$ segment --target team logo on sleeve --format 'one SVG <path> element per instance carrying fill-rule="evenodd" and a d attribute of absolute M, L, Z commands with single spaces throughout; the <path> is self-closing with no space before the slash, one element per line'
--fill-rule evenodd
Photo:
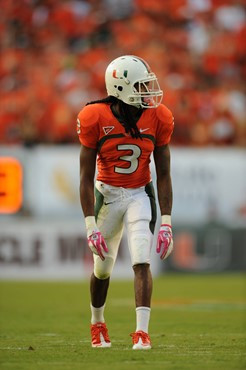
<path fill-rule="evenodd" d="M 116 127 L 112 126 L 105 126 L 104 128 L 103 126 L 103 130 L 105 134 L 106 135 L 107 135 Z"/>
<path fill-rule="evenodd" d="M 77 119 L 77 134 L 80 134 L 81 132 L 81 124 L 79 119 Z"/>

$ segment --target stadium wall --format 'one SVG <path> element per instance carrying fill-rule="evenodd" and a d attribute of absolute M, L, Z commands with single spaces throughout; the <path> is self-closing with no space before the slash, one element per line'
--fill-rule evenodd
<path fill-rule="evenodd" d="M 23 203 L 21 209 L 15 214 L 0 213 L 0 278 L 5 279 L 83 279 L 90 275 L 92 268 L 91 252 L 86 248 L 86 235 L 80 206 L 78 189 L 79 183 L 79 146 L 37 146 L 32 148 L 10 147 L 0 147 L 0 160 L 9 157 L 18 159 L 23 169 Z M 244 269 L 245 265 L 246 235 L 245 231 L 246 219 L 246 152 L 240 149 L 201 149 L 171 148 L 172 158 L 172 174 L 174 195 L 173 216 L 175 252 L 163 265 L 152 249 L 152 269 L 155 276 L 165 270 L 204 272 Z M 114 278 L 130 278 L 132 273 L 125 235 L 121 244 L 118 260 L 114 270 Z M 155 184 L 155 175 L 152 161 L 151 165 L 153 180 Z"/>

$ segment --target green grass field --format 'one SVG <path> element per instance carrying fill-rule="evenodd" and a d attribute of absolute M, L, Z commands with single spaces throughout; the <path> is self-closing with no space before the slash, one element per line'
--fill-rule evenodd
<path fill-rule="evenodd" d="M 92 349 L 90 345 L 89 324 L 90 319 L 88 282 L 64 282 L 60 283 L 34 282 L 0 282 L 1 303 L 0 308 L 1 331 L 0 336 L 0 369 L 74 369 L 112 369 L 165 369 L 187 369 L 192 370 L 209 369 L 234 370 L 246 368 L 245 354 L 246 350 L 245 339 L 245 309 L 246 305 L 245 274 L 195 275 L 168 274 L 160 278 L 154 280 L 154 287 L 150 331 L 153 347 L 151 351 L 133 351 L 129 334 L 135 330 L 135 313 L 132 282 L 112 281 L 110 288 L 105 315 L 112 343 L 111 349 Z"/>

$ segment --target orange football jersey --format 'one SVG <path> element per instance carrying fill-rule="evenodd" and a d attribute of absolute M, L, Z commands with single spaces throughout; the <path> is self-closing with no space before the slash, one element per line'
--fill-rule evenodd
<path fill-rule="evenodd" d="M 149 165 L 151 154 L 156 146 L 161 146 L 169 143 L 173 129 L 173 117 L 171 112 L 167 107 L 162 104 L 156 108 L 144 110 L 140 118 L 136 124 L 142 136 L 142 140 L 130 137 L 130 134 L 126 134 L 125 129 L 113 114 L 109 104 L 98 103 L 85 106 L 79 113 L 77 123 L 77 130 L 81 144 L 90 148 L 96 149 L 98 153 L 97 160 L 97 168 L 98 170 L 97 179 L 113 186 L 118 186 L 128 188 L 136 188 L 145 185 L 151 181 L 151 177 Z"/>

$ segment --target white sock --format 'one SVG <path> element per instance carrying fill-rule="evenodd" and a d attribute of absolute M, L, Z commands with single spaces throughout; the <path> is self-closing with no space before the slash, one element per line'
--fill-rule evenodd
<path fill-rule="evenodd" d="M 147 333 L 148 333 L 148 329 L 150 317 L 150 313 L 151 309 L 148 307 L 137 307 L 136 310 L 136 318 L 137 324 L 136 331 L 142 330 L 143 331 Z"/>
<path fill-rule="evenodd" d="M 91 324 L 94 324 L 100 322 L 104 323 L 105 322 L 104 317 L 104 312 L 105 304 L 102 306 L 98 308 L 92 306 L 92 304 L 90 304 L 91 312 Z"/>

